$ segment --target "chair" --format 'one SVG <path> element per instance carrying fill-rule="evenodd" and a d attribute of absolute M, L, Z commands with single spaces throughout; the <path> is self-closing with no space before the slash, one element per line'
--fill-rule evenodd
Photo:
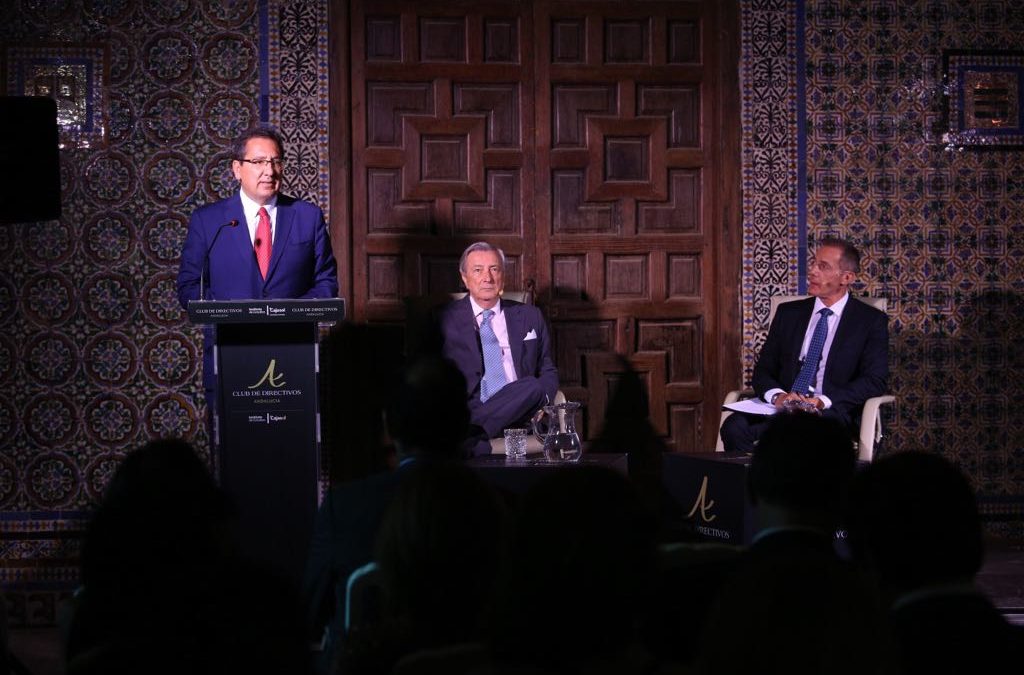
<path fill-rule="evenodd" d="M 371 562 L 356 569 L 349 575 L 346 586 L 344 632 L 349 633 L 354 628 L 374 623 L 381 618 L 383 607 L 382 590 L 381 586 L 379 568 L 376 562 Z"/>
<path fill-rule="evenodd" d="M 896 399 L 892 394 L 869 398 L 865 403 L 862 412 L 859 432 L 855 444 L 859 460 L 871 462 L 874 452 L 874 447 L 883 437 L 880 407 L 887 404 L 893 404 Z M 774 296 L 770 300 L 769 326 L 774 319 L 778 306 L 783 303 L 802 299 L 807 296 Z M 749 389 L 731 391 L 726 394 L 723 405 L 754 397 L 754 391 Z M 857 299 L 883 312 L 887 312 L 887 299 L 883 297 L 858 297 Z M 732 412 L 723 408 L 720 419 L 720 427 Z M 724 452 L 724 447 L 720 433 L 716 445 L 716 452 Z"/>

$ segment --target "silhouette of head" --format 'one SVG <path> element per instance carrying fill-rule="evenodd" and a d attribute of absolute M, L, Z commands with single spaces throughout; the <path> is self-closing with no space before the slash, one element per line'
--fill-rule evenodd
<path fill-rule="evenodd" d="M 413 364 L 405 373 L 388 407 L 387 416 L 389 432 L 400 454 L 406 456 L 419 453 L 455 457 L 469 423 L 469 414 L 466 402 L 466 384 L 464 376 L 450 361 L 439 357 L 424 357 Z"/>
<path fill-rule="evenodd" d="M 755 504 L 764 504 L 782 508 L 794 515 L 834 523 L 840 515 L 856 465 L 856 459 L 849 433 L 839 422 L 820 415 L 799 412 L 775 415 L 755 447 L 748 475 L 751 497 Z"/>
<path fill-rule="evenodd" d="M 197 557 L 218 553 L 229 543 L 223 539 L 227 526 L 234 514 L 227 498 L 214 482 L 206 466 L 187 442 L 179 439 L 165 439 L 151 442 L 128 455 L 114 473 L 102 503 L 92 519 L 83 547 L 82 562 L 83 582 L 87 584 L 106 583 L 126 586 L 130 581 L 148 577 L 155 565 L 163 569 L 179 566 L 193 567 Z"/>
<path fill-rule="evenodd" d="M 872 566 L 883 588 L 894 593 L 904 592 L 927 585 L 970 582 L 981 567 L 983 552 L 981 528 L 974 495 L 964 475 L 949 462 L 936 454 L 919 452 L 902 452 L 878 460 L 858 475 L 852 488 L 848 521 L 850 544 L 855 556 Z"/>

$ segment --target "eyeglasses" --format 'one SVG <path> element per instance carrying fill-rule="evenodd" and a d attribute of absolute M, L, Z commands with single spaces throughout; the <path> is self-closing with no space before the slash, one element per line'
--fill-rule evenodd
<path fill-rule="evenodd" d="M 267 168 L 271 166 L 275 169 L 279 171 L 283 169 L 285 162 L 284 158 L 271 158 L 249 159 L 242 158 L 237 161 L 251 164 L 261 169 Z"/>
<path fill-rule="evenodd" d="M 828 262 L 811 259 L 807 264 L 808 271 L 815 270 L 822 274 L 826 274 L 841 273 L 845 271 L 842 267 L 834 267 Z"/>

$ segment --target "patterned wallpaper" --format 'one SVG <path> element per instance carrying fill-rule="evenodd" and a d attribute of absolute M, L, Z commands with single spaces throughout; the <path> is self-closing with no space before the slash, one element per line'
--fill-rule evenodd
<path fill-rule="evenodd" d="M 935 450 L 955 460 L 970 477 L 995 530 L 1020 538 L 1024 499 L 1024 414 L 1020 405 L 1022 369 L 1020 313 L 1024 283 L 1024 156 L 1020 151 L 962 149 L 944 142 L 943 50 L 1024 50 L 1024 5 L 1014 0 L 963 2 L 952 0 L 762 0 L 743 3 L 744 265 L 744 367 L 748 374 L 766 333 L 767 296 L 806 290 L 803 268 L 807 242 L 827 233 L 852 238 L 865 254 L 860 292 L 889 298 L 891 389 L 899 398 L 882 451 L 917 448 Z"/>
<path fill-rule="evenodd" d="M 327 91 L 321 68 L 327 63 L 326 2 L 183 0 L 148 0 L 43 2 L 18 0 L 0 23 L 7 94 L 17 94 L 24 63 L 71 62 L 68 52 L 96 53 L 81 47 L 106 47 L 107 68 L 96 56 L 83 67 L 108 78 L 101 92 L 109 111 L 106 146 L 80 148 L 71 134 L 61 155 L 63 213 L 61 220 L 0 227 L 0 513 L 0 584 L 8 595 L 12 622 L 52 623 L 55 598 L 75 584 L 77 549 L 87 515 L 123 454 L 154 436 L 181 435 L 208 453 L 205 410 L 198 370 L 201 366 L 201 334 L 187 322 L 176 302 L 175 281 L 179 252 L 192 209 L 234 191 L 227 150 L 232 138 L 252 124 L 267 120 L 282 128 L 291 162 L 284 190 L 327 205 Z"/>

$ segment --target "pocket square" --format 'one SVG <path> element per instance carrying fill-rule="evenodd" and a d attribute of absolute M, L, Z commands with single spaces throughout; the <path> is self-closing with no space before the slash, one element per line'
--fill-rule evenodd
<path fill-rule="evenodd" d="M 524 338 L 524 341 L 532 340 L 536 340 L 537 338 L 536 330 L 535 329 L 531 329 L 526 335 Z"/>

